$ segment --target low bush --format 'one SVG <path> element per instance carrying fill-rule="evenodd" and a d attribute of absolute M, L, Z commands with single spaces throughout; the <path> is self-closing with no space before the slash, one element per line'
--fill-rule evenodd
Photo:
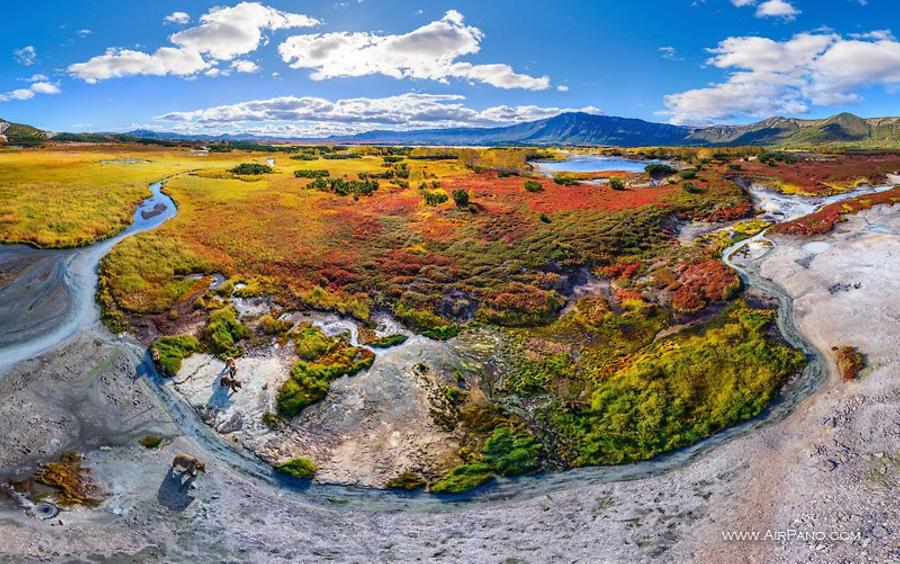
<path fill-rule="evenodd" d="M 533 180 L 528 179 L 524 183 L 524 187 L 526 191 L 534 193 L 541 192 L 544 190 L 543 186 L 540 182 Z"/>
<path fill-rule="evenodd" d="M 563 173 L 559 173 L 553 176 L 554 183 L 565 186 L 570 186 L 579 183 L 576 177 L 570 174 Z"/>
<path fill-rule="evenodd" d="M 611 178 L 608 183 L 609 187 L 613 190 L 622 191 L 626 189 L 626 185 L 624 181 L 618 178 Z"/>
<path fill-rule="evenodd" d="M 469 206 L 470 200 L 469 193 L 464 189 L 457 189 L 452 192 L 452 196 L 455 203 L 458 208 L 465 208 Z"/>
<path fill-rule="evenodd" d="M 678 171 L 669 165 L 661 163 L 652 163 L 645 166 L 645 172 L 655 178 L 663 178 L 674 174 Z"/>
<path fill-rule="evenodd" d="M 437 206 L 442 204 L 448 201 L 449 197 L 445 191 L 441 189 L 433 190 L 429 190 L 425 189 L 427 190 L 423 190 L 423 198 L 426 204 L 433 206 Z"/>
<path fill-rule="evenodd" d="M 320 177 L 307 184 L 307 188 L 311 188 L 323 191 L 331 192 L 342 196 L 351 195 L 358 196 L 363 195 L 368 196 L 375 192 L 379 186 L 377 180 L 368 180 L 364 181 L 356 180 L 347 180 L 339 178 L 331 178 L 327 179 Z"/>
<path fill-rule="evenodd" d="M 324 178 L 330 176 L 330 172 L 326 169 L 301 169 L 294 171 L 294 176 L 298 178 Z"/>
<path fill-rule="evenodd" d="M 842 377 L 846 380 L 852 380 L 856 379 L 865 366 L 865 361 L 863 355 L 851 346 L 838 346 L 831 349 L 835 352 L 836 362 Z"/>

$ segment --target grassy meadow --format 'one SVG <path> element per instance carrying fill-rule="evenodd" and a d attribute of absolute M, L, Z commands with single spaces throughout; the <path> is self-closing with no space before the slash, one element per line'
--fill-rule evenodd
<path fill-rule="evenodd" d="M 0 151 L 0 243 L 26 243 L 42 247 L 68 247 L 85 245 L 113 235 L 130 224 L 137 205 L 150 194 L 148 185 L 169 176 L 191 170 L 224 165 L 236 159 L 236 154 L 192 156 L 189 149 L 162 149 L 137 146 L 79 146 Z"/>

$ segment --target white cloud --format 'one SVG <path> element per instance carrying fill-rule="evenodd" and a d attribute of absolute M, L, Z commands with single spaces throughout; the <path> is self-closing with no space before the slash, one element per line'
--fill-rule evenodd
<path fill-rule="evenodd" d="M 559 85 L 555 88 L 560 92 L 568 92 L 570 89 L 570 87 L 566 85 Z"/>
<path fill-rule="evenodd" d="M 211 67 L 197 51 L 165 47 L 151 54 L 133 50 L 109 48 L 105 54 L 96 56 L 85 62 L 70 65 L 67 70 L 71 74 L 89 83 L 96 83 L 97 81 L 133 75 L 143 75 L 162 76 L 166 75 L 183 76 L 190 76 Z"/>
<path fill-rule="evenodd" d="M 59 87 L 55 84 L 47 82 L 35 82 L 30 86 L 30 90 L 37 94 L 43 94 L 50 95 L 59 94 L 61 91 Z"/>
<path fill-rule="evenodd" d="M 545 90 L 551 85 L 548 76 L 538 77 L 516 73 L 508 64 L 476 64 L 457 60 L 461 57 L 478 53 L 484 35 L 478 28 L 465 25 L 462 14 L 451 9 L 440 20 L 434 21 L 408 33 L 399 35 L 382 35 L 364 32 L 342 32 L 296 35 L 285 40 L 278 48 L 282 59 L 292 67 L 312 69 L 311 79 L 322 80 L 339 77 L 355 77 L 379 74 L 398 79 L 407 78 L 434 80 L 445 82 L 451 77 L 484 83 L 501 88 L 520 88 L 532 90 Z"/>
<path fill-rule="evenodd" d="M 102 55 L 96 56 L 87 61 L 70 65 L 67 69 L 69 73 L 90 83 L 111 78 L 135 75 L 173 76 L 191 77 L 202 71 L 208 71 L 219 61 L 228 61 L 257 49 L 262 41 L 262 32 L 317 25 L 318 21 L 306 15 L 284 12 L 256 2 L 242 2 L 231 7 L 215 7 L 201 17 L 199 25 L 173 34 L 168 38 L 176 47 L 162 47 L 151 53 L 127 49 L 110 48 Z M 180 20 L 184 19 L 175 12 L 166 18 L 174 16 Z"/>
<path fill-rule="evenodd" d="M 861 89 L 876 85 L 891 87 L 900 85 L 900 43 L 882 30 L 847 39 L 832 33 L 801 33 L 783 43 L 762 37 L 746 37 L 728 38 L 709 51 L 713 55 L 706 63 L 732 72 L 724 82 L 664 97 L 666 112 L 672 122 L 700 124 L 745 117 L 760 118 L 778 114 L 805 113 L 812 105 L 829 106 L 857 103 L 862 100 Z"/>
<path fill-rule="evenodd" d="M 239 73 L 254 73 L 259 72 L 260 68 L 255 62 L 247 60 L 237 60 L 232 62 L 231 67 L 234 70 Z"/>
<path fill-rule="evenodd" d="M 26 82 L 34 82 L 47 81 L 50 79 L 44 74 L 34 74 L 32 76 L 22 80 Z"/>
<path fill-rule="evenodd" d="M 793 20 L 802 12 L 787 0 L 766 0 L 757 6 L 755 15 L 760 18 L 767 17 L 780 17 L 787 21 Z M 732 4 L 737 7 L 745 7 L 757 5 L 758 0 L 731 0 Z"/>
<path fill-rule="evenodd" d="M 289 131 L 294 135 L 310 136 L 334 133 L 356 132 L 374 128 L 410 129 L 421 128 L 506 125 L 550 117 L 566 111 L 600 112 L 594 107 L 575 108 L 543 107 L 533 105 L 517 106 L 503 105 L 477 110 L 464 105 L 465 97 L 460 95 L 407 93 L 383 98 L 356 98 L 331 101 L 320 97 L 300 97 L 290 96 L 244 102 L 192 111 L 169 113 L 155 118 L 183 128 L 239 128 L 243 131 Z"/>
<path fill-rule="evenodd" d="M 784 0 L 767 0 L 758 6 L 756 13 L 756 17 L 780 17 L 788 20 L 792 20 L 802 12 L 794 7 L 791 3 Z"/>
<path fill-rule="evenodd" d="M 88 29 L 80 29 L 75 32 L 78 36 L 83 38 L 88 36 L 92 34 L 92 30 Z"/>
<path fill-rule="evenodd" d="M 257 49 L 262 38 L 262 31 L 317 26 L 320 21 L 305 15 L 285 12 L 254 2 L 242 2 L 232 7 L 214 7 L 200 19 L 201 25 L 173 34 L 170 39 L 173 43 L 184 48 L 207 54 L 218 60 L 229 60 L 237 56 L 251 52 Z"/>
<path fill-rule="evenodd" d="M 175 24 L 186 24 L 190 22 L 190 16 L 187 12 L 175 11 L 168 15 L 164 19 L 164 23 Z"/>
<path fill-rule="evenodd" d="M 24 66 L 31 66 L 36 62 L 37 54 L 35 48 L 29 45 L 14 51 L 14 57 L 17 63 Z"/>
<path fill-rule="evenodd" d="M 28 88 L 20 88 L 6 93 L 0 94 L 0 102 L 12 101 L 16 100 L 21 101 L 33 99 L 37 94 L 48 95 L 52 95 L 59 94 L 61 91 L 57 84 L 51 83 L 46 81 L 46 77 L 42 75 L 34 75 L 31 79 L 39 78 L 43 80 L 33 82 Z"/>
<path fill-rule="evenodd" d="M 679 57 L 676 48 L 671 46 L 665 46 L 657 48 L 661 54 L 660 56 L 665 59 L 673 61 L 682 61 L 684 58 Z"/>

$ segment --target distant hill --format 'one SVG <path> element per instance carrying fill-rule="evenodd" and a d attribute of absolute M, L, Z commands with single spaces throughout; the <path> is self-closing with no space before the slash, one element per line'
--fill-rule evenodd
<path fill-rule="evenodd" d="M 699 128 L 692 134 L 692 138 L 710 144 L 741 145 L 756 145 L 794 147 L 838 146 L 845 145 L 865 147 L 900 147 L 900 118 L 894 117 L 864 119 L 849 113 L 841 113 L 826 119 L 816 120 L 804 120 L 793 118 L 776 117 L 745 126 L 715 126 L 704 128 Z"/>
<path fill-rule="evenodd" d="M 402 131 L 372 131 L 356 135 L 330 137 L 329 141 L 360 143 L 378 143 L 448 145 L 606 145 L 629 147 L 656 145 L 677 145 L 704 144 L 702 140 L 689 138 L 693 129 L 674 125 L 648 122 L 643 120 L 575 112 L 561 114 L 546 119 L 497 128 L 463 128 Z"/>
<path fill-rule="evenodd" d="M 373 131 L 351 136 L 339 136 L 328 138 L 332 142 L 400 144 L 457 145 L 600 145 L 628 147 L 663 145 L 676 146 L 726 146 L 749 145 L 794 147 L 809 147 L 835 145 L 849 145 L 867 147 L 900 147 L 900 118 L 883 118 L 863 119 L 846 112 L 824 120 L 804 120 L 793 118 L 776 117 L 748 125 L 718 125 L 706 127 L 691 127 L 649 122 L 642 120 L 574 112 L 561 114 L 551 118 L 499 128 L 468 128 L 403 131 Z"/>
<path fill-rule="evenodd" d="M 31 146 L 41 145 L 49 136 L 47 133 L 39 129 L 28 125 L 11 122 L 0 119 L 0 144 Z"/>
<path fill-rule="evenodd" d="M 51 134 L 30 126 L 0 120 L 0 126 L 9 144 L 37 145 L 51 138 L 56 141 L 113 142 L 140 140 L 147 142 L 260 143 L 271 142 L 404 145 L 487 146 L 529 145 L 538 146 L 568 145 L 636 147 L 643 146 L 729 146 L 750 145 L 801 148 L 836 146 L 867 148 L 900 148 L 900 117 L 892 117 L 864 119 L 849 113 L 842 113 L 826 119 L 804 119 L 777 117 L 746 125 L 717 125 L 705 127 L 692 127 L 650 122 L 638 119 L 574 112 L 568 112 L 549 118 L 502 127 L 429 129 L 402 131 L 396 130 L 375 130 L 348 136 L 334 136 L 326 138 L 292 138 L 259 136 L 241 132 L 218 135 L 196 135 L 140 129 L 122 133 L 67 133 Z"/>

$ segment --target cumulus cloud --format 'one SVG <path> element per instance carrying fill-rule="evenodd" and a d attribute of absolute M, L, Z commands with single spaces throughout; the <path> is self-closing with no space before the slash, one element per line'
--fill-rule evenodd
<path fill-rule="evenodd" d="M 254 2 L 243 2 L 232 7 L 215 7 L 200 18 L 201 25 L 173 34 L 170 38 L 171 42 L 183 48 L 207 54 L 218 60 L 229 60 L 257 49 L 262 38 L 262 30 L 276 30 L 316 26 L 320 21 L 305 15 L 285 12 Z"/>
<path fill-rule="evenodd" d="M 168 47 L 164 47 L 151 54 L 135 50 L 110 48 L 102 55 L 96 56 L 85 62 L 70 65 L 67 70 L 71 74 L 89 83 L 96 83 L 97 81 L 133 75 L 143 75 L 162 76 L 167 75 L 190 76 L 211 66 L 197 51 Z"/>
<path fill-rule="evenodd" d="M 231 63 L 231 68 L 240 73 L 254 73 L 259 72 L 260 68 L 255 62 L 247 60 L 236 60 Z"/>
<path fill-rule="evenodd" d="M 37 94 L 48 95 L 55 95 L 60 93 L 61 91 L 58 85 L 54 83 L 48 82 L 47 77 L 43 75 L 33 75 L 28 81 L 32 82 L 28 88 L 21 88 L 0 94 L 0 102 L 4 102 L 17 100 L 21 101 L 33 99 Z"/>
<path fill-rule="evenodd" d="M 714 121 L 748 117 L 760 118 L 778 114 L 795 114 L 807 112 L 812 105 L 829 106 L 856 103 L 862 100 L 861 89 L 876 85 L 891 87 L 900 85 L 900 43 L 883 30 L 846 38 L 833 33 L 802 33 L 782 42 L 762 37 L 744 37 L 728 38 L 709 51 L 712 55 L 706 63 L 731 72 L 725 82 L 666 96 L 664 101 L 672 123 L 704 124 Z"/>
<path fill-rule="evenodd" d="M 190 16 L 187 12 L 175 11 L 165 17 L 164 20 L 165 23 L 174 24 L 186 24 L 190 22 Z"/>
<path fill-rule="evenodd" d="M 478 53 L 484 34 L 478 28 L 466 25 L 462 14 L 450 9 L 440 20 L 434 21 L 405 34 L 385 35 L 363 32 L 342 32 L 297 35 L 290 37 L 279 46 L 279 52 L 286 63 L 297 69 L 312 69 L 311 79 L 321 80 L 339 77 L 355 77 L 379 74 L 398 79 L 407 78 L 434 80 L 445 82 L 451 77 L 488 84 L 500 88 L 519 88 L 533 90 L 545 90 L 551 85 L 548 76 L 538 77 L 517 73 L 507 64 L 476 64 L 457 60 L 461 57 Z"/>
<path fill-rule="evenodd" d="M 200 72 L 212 69 L 218 61 L 228 61 L 256 50 L 262 41 L 264 31 L 314 26 L 320 23 L 315 19 L 305 15 L 286 12 L 255 2 L 242 2 L 230 7 L 215 7 L 201 17 L 198 25 L 173 34 L 168 38 L 175 47 L 162 47 L 151 53 L 127 49 L 110 48 L 104 54 L 93 57 L 87 61 L 70 65 L 67 70 L 72 75 L 90 83 L 111 78 L 135 75 L 155 75 L 192 76 Z M 175 12 L 167 17 L 167 21 L 182 23 L 189 21 L 182 12 Z"/>
<path fill-rule="evenodd" d="M 35 48 L 29 45 L 14 51 L 14 57 L 17 63 L 24 66 L 31 66 L 36 62 L 37 56 Z"/>
<path fill-rule="evenodd" d="M 352 132 L 381 127 L 404 129 L 435 127 L 490 126 L 506 125 L 550 117 L 566 111 L 582 111 L 599 114 L 599 109 L 592 106 L 576 109 L 530 105 L 518 106 L 501 105 L 479 110 L 466 106 L 464 95 L 407 93 L 401 95 L 379 98 L 358 98 L 331 100 L 318 97 L 301 97 L 289 96 L 250 101 L 183 112 L 173 112 L 160 116 L 155 119 L 187 127 L 204 128 L 239 127 L 243 131 L 292 131 L 294 135 L 315 135 L 325 133 Z"/>
<path fill-rule="evenodd" d="M 794 7 L 791 3 L 784 0 L 767 0 L 758 6 L 756 13 L 756 17 L 780 17 L 788 20 L 792 20 L 802 12 Z"/>
<path fill-rule="evenodd" d="M 778 17 L 788 21 L 795 19 L 801 12 L 790 1 L 784 0 L 766 0 L 757 5 L 758 0 L 731 0 L 732 4 L 737 7 L 757 6 L 755 15 L 760 18 L 767 17 Z"/>

